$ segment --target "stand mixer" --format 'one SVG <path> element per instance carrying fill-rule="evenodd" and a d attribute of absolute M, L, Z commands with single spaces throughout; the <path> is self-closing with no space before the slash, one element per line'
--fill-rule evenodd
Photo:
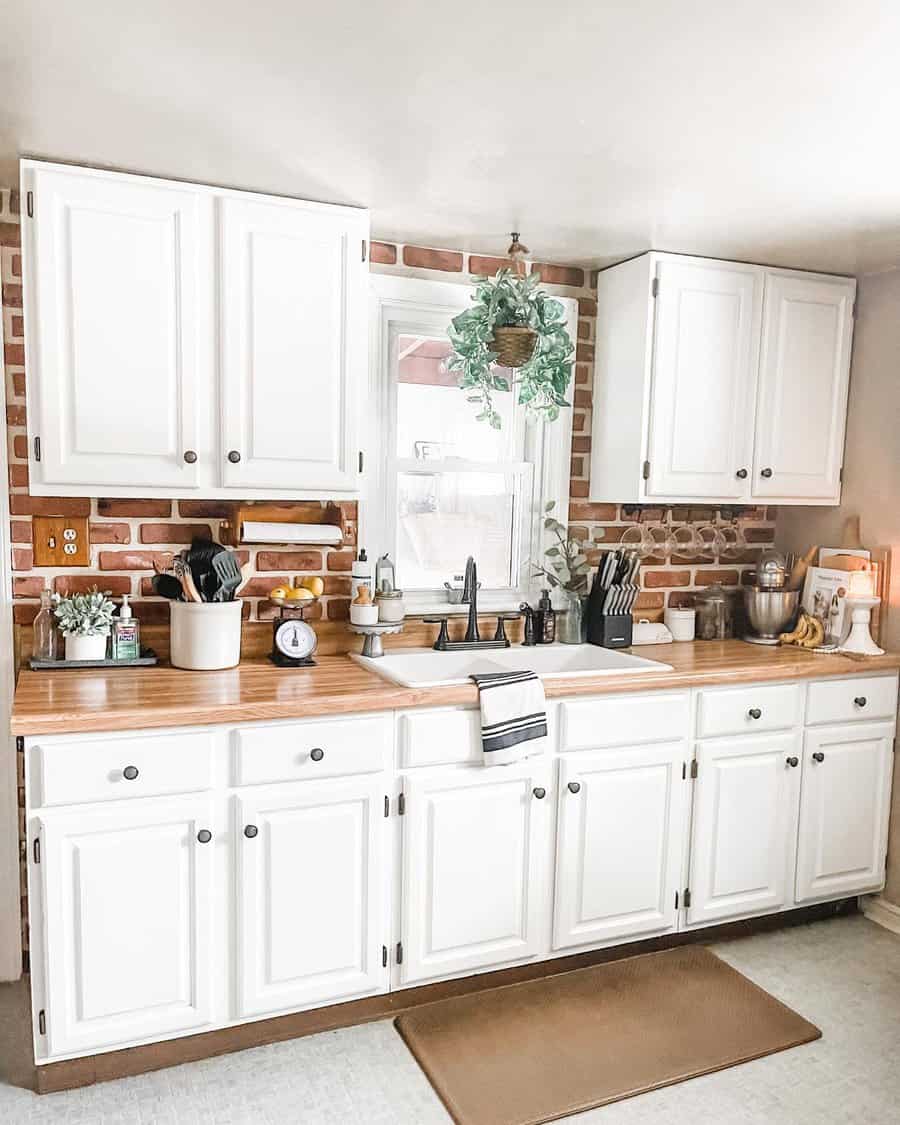
<path fill-rule="evenodd" d="M 779 635 L 791 625 L 797 615 L 800 591 L 786 589 L 788 570 L 785 557 L 773 549 L 764 551 L 757 566 L 754 585 L 745 588 L 744 595 L 747 615 L 752 632 L 745 634 L 744 639 L 750 643 L 766 645 L 778 645 Z"/>

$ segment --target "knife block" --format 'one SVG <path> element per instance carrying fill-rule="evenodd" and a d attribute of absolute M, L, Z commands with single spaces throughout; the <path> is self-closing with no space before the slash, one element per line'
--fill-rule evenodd
<path fill-rule="evenodd" d="M 632 643 L 633 619 L 631 613 L 626 614 L 598 615 L 590 615 L 587 624 L 587 642 L 598 646 L 610 648 L 622 648 L 629 647 Z"/>

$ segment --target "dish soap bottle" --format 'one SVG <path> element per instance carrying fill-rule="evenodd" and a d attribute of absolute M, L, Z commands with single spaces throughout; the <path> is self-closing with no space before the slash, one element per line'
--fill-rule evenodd
<path fill-rule="evenodd" d="M 367 586 L 370 592 L 374 594 L 371 564 L 367 557 L 366 550 L 362 547 L 357 558 L 352 562 L 351 571 L 351 601 L 356 600 L 360 587 Z"/>
<path fill-rule="evenodd" d="M 543 589 L 535 613 L 535 625 L 536 643 L 541 644 L 549 644 L 555 642 L 556 630 L 556 616 L 551 604 L 549 589 Z"/>
<path fill-rule="evenodd" d="M 139 622 L 134 617 L 129 601 L 130 595 L 125 594 L 122 598 L 122 604 L 118 616 L 112 620 L 112 659 L 121 661 L 136 659 L 140 656 L 140 635 Z"/>

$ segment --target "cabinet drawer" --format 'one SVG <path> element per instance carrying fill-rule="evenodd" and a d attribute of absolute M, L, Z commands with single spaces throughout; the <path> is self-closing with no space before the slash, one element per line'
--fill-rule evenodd
<path fill-rule="evenodd" d="M 401 768 L 463 763 L 480 764 L 482 759 L 480 728 L 480 711 L 476 709 L 438 709 L 400 715 L 398 730 Z"/>
<path fill-rule="evenodd" d="M 678 740 L 687 737 L 689 726 L 688 697 L 686 693 L 669 693 L 650 695 L 641 692 L 633 695 L 564 703 L 560 707 L 560 749 L 565 750 L 591 749 Z"/>
<path fill-rule="evenodd" d="M 209 731 L 158 734 L 61 741 L 35 747 L 40 773 L 40 803 L 48 806 L 201 791 L 212 787 L 214 737 Z"/>
<path fill-rule="evenodd" d="M 389 715 L 341 720 L 328 720 L 244 728 L 235 731 L 235 784 L 239 786 L 320 778 L 381 771 L 389 765 L 391 722 Z"/>
<path fill-rule="evenodd" d="M 774 730 L 788 729 L 800 723 L 801 687 L 796 684 L 778 685 L 763 685 L 734 689 L 705 690 L 699 691 L 697 725 L 697 735 L 701 738 L 757 733 Z"/>
<path fill-rule="evenodd" d="M 807 711 L 807 725 L 841 723 L 854 720 L 895 719 L 897 706 L 897 678 L 893 676 L 874 676 L 818 681 L 810 684 Z"/>

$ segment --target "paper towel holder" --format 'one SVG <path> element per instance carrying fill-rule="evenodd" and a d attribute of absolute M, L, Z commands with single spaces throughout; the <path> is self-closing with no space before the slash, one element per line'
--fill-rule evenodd
<path fill-rule="evenodd" d="M 227 505 L 228 513 L 220 524 L 219 535 L 221 544 L 232 547 L 244 545 L 244 523 L 249 522 L 300 525 L 326 525 L 335 527 L 344 539 L 344 522 L 340 506 L 332 501 L 300 501 L 279 503 L 263 502 L 234 503 Z M 286 543 L 288 540 L 272 539 L 271 543 Z M 293 546 L 300 541 L 292 537 L 290 541 Z"/>

